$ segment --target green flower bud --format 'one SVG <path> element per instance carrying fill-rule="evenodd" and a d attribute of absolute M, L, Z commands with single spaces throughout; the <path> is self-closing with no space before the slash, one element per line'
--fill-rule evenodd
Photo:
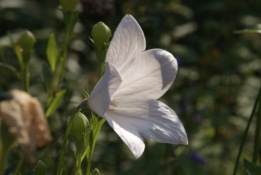
<path fill-rule="evenodd" d="M 17 42 L 19 44 L 23 51 L 23 53 L 28 54 L 30 54 L 36 41 L 36 40 L 33 34 L 29 31 L 24 31 L 20 36 Z"/>
<path fill-rule="evenodd" d="M 71 141 L 73 141 L 75 144 L 77 151 L 77 152 L 81 154 L 84 149 L 85 145 L 85 138 L 88 128 L 88 124 L 89 122 L 86 116 L 80 112 L 78 112 L 74 117 L 73 122 L 72 120 L 72 125 L 70 137 Z"/>
<path fill-rule="evenodd" d="M 44 162 L 40 160 L 37 162 L 37 164 L 35 168 L 35 175 L 45 175 L 46 173 L 46 167 Z"/>
<path fill-rule="evenodd" d="M 97 49 L 102 50 L 106 50 L 108 45 L 109 40 L 111 37 L 111 31 L 109 27 L 102 22 L 99 22 L 93 26 L 91 35 L 93 39 L 94 43 L 94 45 L 95 45 Z"/>
<path fill-rule="evenodd" d="M 89 122 L 86 116 L 80 112 L 78 112 L 75 116 L 72 122 L 71 135 L 73 139 L 78 141 L 82 141 L 86 133 L 88 128 L 88 124 Z"/>
<path fill-rule="evenodd" d="M 74 11 L 78 2 L 80 1 L 78 0 L 60 0 L 60 4 L 62 8 L 63 11 L 65 12 Z"/>

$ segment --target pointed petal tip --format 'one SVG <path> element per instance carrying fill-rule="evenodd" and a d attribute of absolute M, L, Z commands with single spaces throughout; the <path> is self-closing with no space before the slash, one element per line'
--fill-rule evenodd
<path fill-rule="evenodd" d="M 140 158 L 143 153 L 145 149 L 145 145 L 144 147 L 141 151 L 140 149 L 139 152 L 133 152 L 133 150 L 131 150 L 135 158 L 136 159 Z"/>
<path fill-rule="evenodd" d="M 187 136 L 183 137 L 180 137 L 181 143 L 181 144 L 186 145 L 190 144 L 189 143 Z"/>

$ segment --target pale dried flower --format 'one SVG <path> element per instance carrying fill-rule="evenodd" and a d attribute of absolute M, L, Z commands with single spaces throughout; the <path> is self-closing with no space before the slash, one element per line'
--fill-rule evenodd
<path fill-rule="evenodd" d="M 29 161 L 34 162 L 33 151 L 38 147 L 42 147 L 52 140 L 52 139 L 46 119 L 40 104 L 37 99 L 32 97 L 27 93 L 23 91 L 19 90 L 11 90 L 10 95 L 14 98 L 7 100 L 5 100 L 0 103 L 0 116 L 1 121 L 9 127 L 9 131 L 14 137 L 21 146 L 25 154 Z"/>

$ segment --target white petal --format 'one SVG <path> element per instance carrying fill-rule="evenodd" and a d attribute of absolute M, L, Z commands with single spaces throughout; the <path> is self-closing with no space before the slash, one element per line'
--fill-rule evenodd
<path fill-rule="evenodd" d="M 136 56 L 132 63 L 125 72 L 121 75 L 123 82 L 120 86 L 116 93 L 115 93 L 113 98 L 120 103 L 120 101 L 130 101 L 135 102 L 133 101 L 156 99 L 160 98 L 169 88 L 173 82 L 176 76 L 178 67 L 177 66 L 177 62 L 172 54 L 164 50 L 156 49 L 145 51 Z"/>
<path fill-rule="evenodd" d="M 125 70 L 132 61 L 135 56 L 139 53 L 145 50 L 146 46 L 146 43 L 145 38 L 143 32 L 141 28 L 135 19 L 130 15 L 126 15 L 121 21 L 115 32 L 113 37 L 110 43 L 106 57 L 106 62 L 109 62 L 113 64 L 117 69 L 120 73 Z"/>
<path fill-rule="evenodd" d="M 91 109 L 100 116 L 102 117 L 105 112 L 108 108 L 111 102 L 111 98 L 114 93 L 118 88 L 120 85 L 122 81 L 120 76 L 117 70 L 112 64 L 108 63 L 106 63 L 105 68 L 105 73 L 96 85 L 90 95 L 88 99 L 88 104 Z"/>
<path fill-rule="evenodd" d="M 145 146 L 145 145 L 137 130 L 134 128 L 136 127 L 131 125 L 127 122 L 125 122 L 125 118 L 118 118 L 115 120 L 113 115 L 112 113 L 112 117 L 109 115 L 107 115 L 111 113 L 109 111 L 108 114 L 106 112 L 104 116 L 109 124 L 120 137 L 124 142 L 130 149 L 135 157 L 135 158 L 139 158 L 142 154 L 144 152 Z"/>
<path fill-rule="evenodd" d="M 116 106 L 110 106 L 107 112 L 109 117 L 105 117 L 111 126 L 127 145 L 130 148 L 134 155 L 136 155 L 138 146 L 136 145 L 140 145 L 140 138 L 143 137 L 154 140 L 160 142 L 168 143 L 173 144 L 188 144 L 187 134 L 181 122 L 178 117 L 173 110 L 163 103 L 156 100 L 151 100 L 146 102 L 142 102 L 119 104 L 113 104 Z M 142 146 L 138 152 L 143 153 L 143 147 Z"/>

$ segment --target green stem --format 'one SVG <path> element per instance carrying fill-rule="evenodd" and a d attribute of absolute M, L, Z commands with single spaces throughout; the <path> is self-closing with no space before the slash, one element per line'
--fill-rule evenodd
<path fill-rule="evenodd" d="M 57 175 L 62 175 L 63 167 L 63 160 L 65 148 L 69 135 L 72 124 L 72 122 L 76 113 L 80 111 L 83 107 L 87 106 L 87 101 L 86 99 L 82 101 L 81 104 L 76 107 L 73 112 L 71 116 L 66 130 L 65 137 L 63 143 L 61 152 L 58 164 Z"/>
<path fill-rule="evenodd" d="M 90 175 L 91 166 L 91 162 L 93 154 L 94 149 L 93 148 L 92 144 L 90 144 L 90 153 L 88 157 L 89 157 L 89 161 L 87 157 L 87 166 L 86 175 Z"/>
<path fill-rule="evenodd" d="M 90 143 L 89 141 L 90 146 L 90 150 L 89 155 L 86 155 L 87 161 L 87 166 L 86 175 L 90 175 L 91 166 L 91 162 L 93 154 L 97 139 L 97 135 L 98 136 L 102 126 L 105 120 L 106 119 L 103 119 L 99 121 L 97 120 L 96 116 L 92 114 L 93 117 L 95 117 L 95 121 L 98 121 L 95 124 L 95 126 L 93 126 L 93 131 L 89 134 L 91 134 L 90 137 Z"/>
<path fill-rule="evenodd" d="M 29 71 L 29 65 L 27 64 L 25 64 L 24 69 L 22 71 L 22 84 L 24 91 L 29 92 L 29 80 L 30 76 Z"/>
<path fill-rule="evenodd" d="M 104 73 L 105 65 L 104 61 L 103 63 L 100 64 L 100 79 Z"/>
<path fill-rule="evenodd" d="M 0 141 L 0 173 L 1 175 L 4 174 L 5 169 L 5 165 L 7 156 L 7 151 L 5 151 L 4 146 L 2 143 L 1 139 Z"/>
<path fill-rule="evenodd" d="M 23 163 L 24 159 L 24 153 L 22 153 L 22 154 L 19 161 L 14 173 L 16 175 L 18 175 L 20 169 Z"/>
<path fill-rule="evenodd" d="M 241 155 L 244 145 L 244 144 L 246 140 L 247 135 L 250 127 L 250 125 L 254 116 L 261 94 L 261 88 L 260 86 L 258 94 L 253 107 L 251 114 L 246 127 L 242 140 L 241 145 L 240 143 L 239 151 L 237 156 L 235 165 L 233 175 L 236 175 L 237 170 L 239 162 Z"/>
<path fill-rule="evenodd" d="M 255 142 L 254 146 L 253 159 L 252 159 L 254 163 L 257 163 L 259 155 L 260 144 L 260 140 L 261 124 L 261 97 L 259 100 L 259 106 L 257 114 L 256 128 L 255 133 L 255 140 L 254 144 Z"/>
<path fill-rule="evenodd" d="M 63 52 L 62 57 L 62 62 L 61 69 L 59 77 L 58 82 L 55 89 L 56 93 L 59 89 L 60 85 L 62 82 L 64 76 L 65 68 L 67 57 L 67 49 L 66 47 L 68 43 L 67 44 L 66 42 L 65 47 L 62 52 Z"/>
<path fill-rule="evenodd" d="M 58 54 L 56 63 L 56 67 L 53 73 L 52 77 L 48 94 L 48 97 L 55 96 L 55 94 L 58 90 L 62 81 L 64 76 L 65 68 L 67 57 L 67 47 L 71 38 L 72 30 L 68 30 L 74 28 L 75 22 L 73 21 L 77 21 L 74 19 L 78 17 L 73 14 L 75 13 L 68 13 L 70 14 L 64 13 L 64 18 L 68 18 L 71 20 L 65 20 L 66 24 L 66 32 Z M 56 85 L 54 85 L 54 83 L 58 74 L 59 72 L 58 81 Z M 61 63 L 60 72 L 57 70 L 60 63 Z M 68 15 L 70 16 L 67 16 Z"/>
<path fill-rule="evenodd" d="M 77 153 L 76 160 L 76 164 L 77 168 L 76 166 L 76 171 L 75 175 L 82 175 L 81 166 L 81 161 L 82 163 L 81 158 L 81 154 L 79 153 Z"/>

